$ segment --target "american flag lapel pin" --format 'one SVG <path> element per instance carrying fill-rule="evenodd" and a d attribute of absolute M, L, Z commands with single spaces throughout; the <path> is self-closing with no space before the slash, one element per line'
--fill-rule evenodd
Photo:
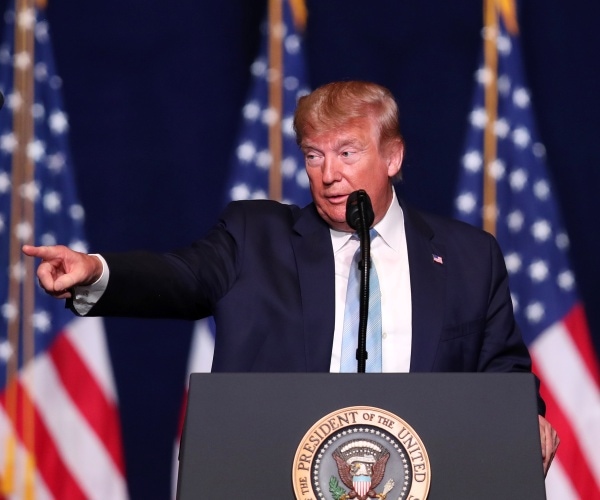
<path fill-rule="evenodd" d="M 433 260 L 435 263 L 443 265 L 443 260 L 442 256 L 436 254 L 432 254 Z"/>

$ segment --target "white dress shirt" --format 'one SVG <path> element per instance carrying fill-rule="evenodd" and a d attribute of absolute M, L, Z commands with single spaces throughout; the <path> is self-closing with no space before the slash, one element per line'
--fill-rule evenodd
<path fill-rule="evenodd" d="M 382 372 L 409 372 L 412 337 L 412 314 L 409 267 L 403 213 L 394 192 L 392 203 L 383 219 L 374 226 L 379 235 L 371 241 L 371 258 L 377 271 L 380 285 L 382 321 Z M 358 240 L 351 238 L 351 234 L 330 229 L 335 261 L 335 327 L 330 372 L 339 372 L 341 361 L 342 335 L 347 286 L 351 263 L 355 252 L 360 244 Z"/>

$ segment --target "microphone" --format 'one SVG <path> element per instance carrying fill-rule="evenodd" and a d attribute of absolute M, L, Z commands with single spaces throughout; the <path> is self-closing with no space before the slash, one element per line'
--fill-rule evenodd
<path fill-rule="evenodd" d="M 368 230 L 374 221 L 374 215 L 370 198 L 366 192 L 362 189 L 352 193 L 348 196 L 346 208 L 346 220 L 349 226 L 360 234 L 363 230 Z"/>
<path fill-rule="evenodd" d="M 356 352 L 357 368 L 357 373 L 365 373 L 366 369 L 366 359 L 369 357 L 366 349 L 366 339 L 368 318 L 369 300 L 370 248 L 370 236 L 369 229 L 374 221 L 374 213 L 370 199 L 365 190 L 359 190 L 352 193 L 348 196 L 346 207 L 346 220 L 349 226 L 357 231 L 360 241 L 361 260 L 358 265 L 361 276 L 360 282 L 358 344 Z"/>

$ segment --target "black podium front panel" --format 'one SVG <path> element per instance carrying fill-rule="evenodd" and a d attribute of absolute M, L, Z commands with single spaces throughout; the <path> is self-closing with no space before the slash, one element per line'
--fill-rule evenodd
<path fill-rule="evenodd" d="M 396 415 L 412 427 L 424 444 L 430 461 L 431 481 L 428 499 L 434 500 L 544 499 L 545 495 L 534 380 L 531 374 L 435 374 L 245 374 L 195 374 L 191 376 L 189 398 L 180 454 L 178 500 L 186 500 L 210 498 L 293 499 L 292 468 L 297 448 L 309 429 L 327 414 L 346 407 L 369 406 L 383 409 Z M 388 497 L 397 500 L 398 494 L 392 491 Z"/>

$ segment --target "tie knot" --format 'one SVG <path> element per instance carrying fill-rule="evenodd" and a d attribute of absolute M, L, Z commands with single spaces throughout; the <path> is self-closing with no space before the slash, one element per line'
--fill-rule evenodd
<path fill-rule="evenodd" d="M 372 240 L 378 236 L 378 231 L 373 228 L 372 227 L 369 231 L 370 239 Z M 360 239 L 358 234 L 355 232 L 354 234 L 353 232 L 351 239 L 358 240 Z"/>

